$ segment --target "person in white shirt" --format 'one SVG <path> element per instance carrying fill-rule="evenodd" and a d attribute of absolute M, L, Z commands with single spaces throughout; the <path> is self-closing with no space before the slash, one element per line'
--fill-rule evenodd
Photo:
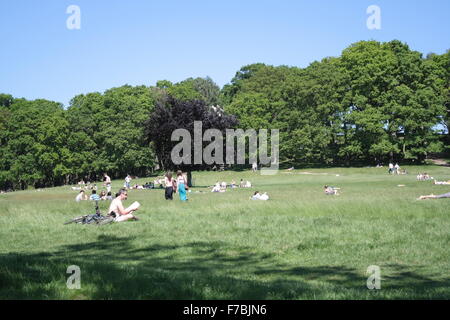
<path fill-rule="evenodd" d="M 76 197 L 75 200 L 77 202 L 85 200 L 87 200 L 87 195 L 86 195 L 84 190 L 81 190 Z"/>
<path fill-rule="evenodd" d="M 114 217 L 114 221 L 119 222 L 130 220 L 140 220 L 135 216 L 133 215 L 134 211 L 136 211 L 139 209 L 131 209 L 129 208 L 125 209 L 123 205 L 122 201 L 127 199 L 128 194 L 126 189 L 120 189 L 118 193 L 118 196 L 114 199 L 112 201 L 108 210 L 108 214 Z"/>
<path fill-rule="evenodd" d="M 127 175 L 127 177 L 125 179 L 125 188 L 130 189 L 131 184 L 131 180 L 132 180 L 130 176 L 131 175 Z"/>
<path fill-rule="evenodd" d="M 106 186 L 107 192 L 111 192 L 111 178 L 106 174 L 108 173 L 104 173 L 104 185 Z"/>
<path fill-rule="evenodd" d="M 394 172 L 394 165 L 391 163 L 389 163 L 389 168 L 388 173 L 391 174 Z"/>
<path fill-rule="evenodd" d="M 254 200 L 260 200 L 265 201 L 269 200 L 269 196 L 266 194 L 268 193 L 260 194 L 259 191 L 256 191 L 252 197 L 249 199 Z"/>

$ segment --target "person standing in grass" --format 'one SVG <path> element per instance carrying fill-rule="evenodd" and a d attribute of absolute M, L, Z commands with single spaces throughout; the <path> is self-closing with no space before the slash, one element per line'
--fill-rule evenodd
<path fill-rule="evenodd" d="M 392 162 L 389 163 L 389 168 L 388 173 L 391 174 L 394 172 L 394 164 L 393 166 Z"/>
<path fill-rule="evenodd" d="M 106 174 L 108 173 L 104 173 L 104 185 L 106 186 L 107 192 L 111 192 L 111 178 Z"/>
<path fill-rule="evenodd" d="M 128 174 L 125 179 L 125 187 L 126 189 L 130 189 L 131 187 L 131 180 L 132 180 L 129 174 Z"/>
<path fill-rule="evenodd" d="M 175 182 L 173 178 L 172 179 L 172 174 L 171 172 L 167 172 L 165 176 L 164 182 L 165 186 L 165 199 L 168 200 L 173 200 L 174 184 Z"/>
<path fill-rule="evenodd" d="M 186 195 L 187 183 L 185 178 L 183 175 L 181 170 L 178 170 L 177 173 L 177 180 L 176 178 L 177 186 L 177 191 L 179 194 L 181 202 L 182 201 L 187 201 L 187 193 Z"/>

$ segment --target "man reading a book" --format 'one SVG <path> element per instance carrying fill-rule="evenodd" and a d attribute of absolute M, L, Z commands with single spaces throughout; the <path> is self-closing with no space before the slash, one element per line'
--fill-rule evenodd
<path fill-rule="evenodd" d="M 126 189 L 123 188 L 119 190 L 118 195 L 115 199 L 113 199 L 108 210 L 108 214 L 114 217 L 114 221 L 119 222 L 130 220 L 138 220 L 138 218 L 132 214 L 133 212 L 138 210 L 138 203 L 134 204 L 125 210 L 122 201 L 127 199 L 128 194 Z"/>

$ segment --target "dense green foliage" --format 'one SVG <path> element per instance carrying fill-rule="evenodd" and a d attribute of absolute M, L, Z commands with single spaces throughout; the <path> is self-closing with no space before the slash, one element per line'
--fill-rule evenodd
<path fill-rule="evenodd" d="M 125 86 L 108 90 L 103 93 L 91 93 L 74 97 L 66 110 L 60 103 L 43 100 L 27 101 L 4 94 L 0 96 L 0 189 L 59 185 L 81 179 L 96 180 L 106 171 L 114 178 L 128 174 L 145 175 L 157 168 L 158 160 L 154 139 L 151 145 L 144 132 L 144 121 L 152 119 L 155 106 L 171 97 L 181 101 L 203 101 L 207 107 L 220 105 L 228 114 L 236 115 L 242 129 L 280 129 L 280 160 L 288 164 L 305 165 L 346 165 L 366 163 L 374 164 L 389 161 L 404 161 L 420 163 L 430 154 L 448 150 L 450 140 L 448 132 L 450 112 L 450 52 L 440 55 L 430 54 L 425 57 L 399 41 L 395 40 L 390 42 L 363 41 L 354 44 L 343 51 L 342 55 L 317 61 L 305 68 L 266 65 L 261 63 L 245 66 L 239 70 L 229 84 L 220 89 L 211 78 L 189 78 L 176 84 L 166 80 L 158 81 L 155 86 Z"/>
<path fill-rule="evenodd" d="M 399 41 L 384 43 L 370 41 L 357 43 L 347 48 L 339 58 L 328 58 L 313 63 L 305 69 L 291 68 L 284 66 L 276 67 L 257 64 L 244 67 L 236 75 L 231 84 L 224 87 L 223 94 L 227 111 L 237 115 L 244 126 L 255 128 L 279 128 L 281 132 L 281 160 L 299 163 L 324 163 L 329 164 L 374 163 L 407 160 L 422 162 L 429 153 L 441 151 L 443 147 L 434 127 L 442 121 L 442 117 L 449 117 L 445 108 L 445 78 L 448 74 L 448 68 L 442 55 L 432 59 L 423 59 L 420 53 L 413 51 Z"/>

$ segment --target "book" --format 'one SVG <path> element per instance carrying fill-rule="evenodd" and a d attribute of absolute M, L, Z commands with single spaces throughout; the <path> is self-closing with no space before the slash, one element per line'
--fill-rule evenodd
<path fill-rule="evenodd" d="M 131 210 L 135 210 L 139 208 L 140 207 L 140 203 L 136 201 L 132 203 L 127 209 Z"/>

